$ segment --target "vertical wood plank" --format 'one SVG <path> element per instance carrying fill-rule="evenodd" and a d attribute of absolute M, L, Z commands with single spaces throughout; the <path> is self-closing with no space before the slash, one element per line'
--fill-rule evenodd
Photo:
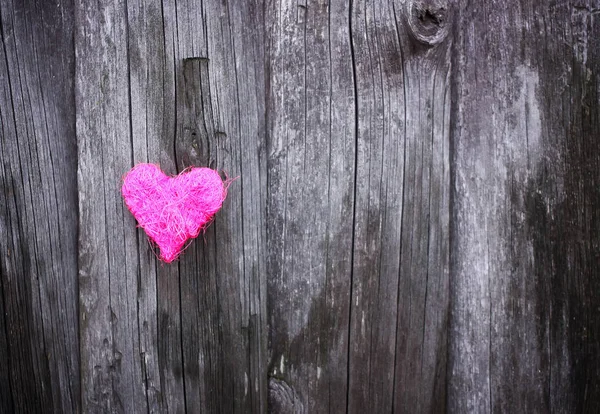
<path fill-rule="evenodd" d="M 599 408 L 598 372 L 599 292 L 598 248 L 600 193 L 597 173 L 600 161 L 598 122 L 599 49 L 593 39 L 598 37 L 598 1 L 564 3 L 531 1 L 474 3 L 461 1 L 455 56 L 453 136 L 452 293 L 449 378 L 449 409 L 453 412 L 596 412 Z"/>
<path fill-rule="evenodd" d="M 175 173 L 172 143 L 175 125 L 175 113 L 173 40 L 166 37 L 162 1 L 127 1 L 127 15 L 131 130 L 132 162 L 128 167 L 143 162 L 158 163 L 166 172 Z M 148 412 L 162 412 L 175 407 L 172 398 L 180 397 L 183 393 L 182 383 L 177 384 L 170 372 L 170 362 L 181 370 L 181 357 L 171 361 L 165 360 L 179 344 L 177 334 L 168 323 L 179 319 L 176 306 L 174 317 L 169 317 L 168 306 L 164 304 L 164 297 L 174 297 L 167 289 L 169 280 L 174 279 L 174 284 L 178 276 L 170 267 L 159 265 L 155 259 L 155 248 L 151 247 L 143 230 L 138 229 L 136 233 L 136 246 L 139 263 L 137 278 L 137 312 L 140 360 Z M 132 232 L 136 221 L 127 213 L 125 224 Z M 177 299 L 171 307 L 178 305 Z"/>
<path fill-rule="evenodd" d="M 0 4 L 0 158 L 0 302 L 0 363 L 0 412 L 76 412 L 80 411 L 77 315 L 77 218 L 75 114 L 73 95 L 74 61 L 73 53 L 64 53 L 73 49 L 73 3 L 69 1 L 20 1 L 2 0 Z"/>
<path fill-rule="evenodd" d="M 177 30 L 179 62 L 177 104 L 179 134 L 176 140 L 176 157 L 179 169 L 192 165 L 206 165 L 221 171 L 230 178 L 240 177 L 229 187 L 226 203 L 206 232 L 182 259 L 180 267 L 182 284 L 182 312 L 197 316 L 185 319 L 182 341 L 186 390 L 186 409 L 193 411 L 260 412 L 266 410 L 266 283 L 264 239 L 265 168 L 264 157 L 264 106 L 262 99 L 264 92 L 262 32 L 256 29 L 263 25 L 261 2 L 233 3 L 208 3 L 189 5 L 177 11 Z M 186 21 L 185 15 L 201 20 Z"/>
<path fill-rule="evenodd" d="M 265 112 L 264 41 L 264 5 L 262 1 L 237 2 L 205 3 L 207 28 L 209 105 L 204 104 L 204 111 L 212 110 L 214 126 L 214 134 L 209 145 L 214 149 L 214 166 L 232 178 L 238 177 L 228 189 L 228 205 L 214 221 L 216 271 L 222 342 L 223 364 L 219 369 L 223 379 L 223 387 L 219 398 L 224 411 L 243 412 L 265 412 L 267 408 L 266 303 L 266 232 L 265 228 L 266 200 Z M 203 88 L 202 99 L 207 98 Z"/>
<path fill-rule="evenodd" d="M 95 3 L 76 1 L 76 94 L 77 116 L 79 208 L 80 217 L 79 260 L 82 384 L 82 411 L 101 411 L 132 412 L 136 410 L 146 410 L 147 403 L 142 369 L 137 303 L 139 259 L 136 253 L 137 239 L 133 227 L 134 223 L 125 207 L 120 194 L 121 177 L 131 166 L 132 152 L 129 85 L 129 66 L 127 30 L 127 11 L 125 2 L 102 1 Z"/>
<path fill-rule="evenodd" d="M 354 3 L 351 20 L 357 91 L 358 142 L 354 256 L 352 286 L 352 315 L 350 335 L 349 410 L 357 413 L 371 408 L 378 412 L 392 410 L 399 412 L 442 412 L 444 408 L 449 263 L 448 234 L 449 206 L 449 40 L 445 37 L 451 22 L 451 7 L 443 2 L 408 2 L 401 3 Z M 422 19 L 431 19 L 424 28 Z"/>
<path fill-rule="evenodd" d="M 259 145 L 264 132 L 264 78 L 262 42 L 262 7 L 260 3 L 235 4 L 194 1 L 167 2 L 130 0 L 116 4 L 79 5 L 78 56 L 86 57 L 78 67 L 80 142 L 80 185 L 108 183 L 114 175 L 117 191 L 121 176 L 136 162 L 157 162 L 166 173 L 174 174 L 189 166 L 209 166 L 226 172 L 231 177 L 242 176 L 231 186 L 225 205 L 205 234 L 195 240 L 177 263 L 168 265 L 157 263 L 143 230 L 135 230 L 135 222 L 119 198 L 117 211 L 97 218 L 106 199 L 113 203 L 112 187 L 90 195 L 82 189 L 82 223 L 98 227 L 90 236 L 82 235 L 82 277 L 94 274 L 81 294 L 89 324 L 84 332 L 86 343 L 105 343 L 104 355 L 98 355 L 97 346 L 86 352 L 88 384 L 84 395 L 92 407 L 129 412 L 134 403 L 153 412 L 190 411 L 260 412 L 266 410 L 266 276 L 264 260 L 265 169 L 264 146 Z M 115 391 L 124 374 L 113 369 L 116 350 L 131 379 L 127 387 Z M 131 337 L 126 354 L 121 348 L 118 320 Z M 106 272 L 114 260 L 130 265 Z M 93 144 L 83 138 L 87 134 L 102 137 Z M 88 168 L 99 169 L 105 176 L 84 173 Z M 94 377 L 90 368 L 97 365 L 100 373 Z"/>
<path fill-rule="evenodd" d="M 203 241 L 190 246 L 181 260 L 182 288 L 182 311 L 186 316 L 183 322 L 183 347 L 185 368 L 187 409 L 193 412 L 213 412 L 222 411 L 224 401 L 219 393 L 213 391 L 223 387 L 223 373 L 220 368 L 224 360 L 222 338 L 219 322 L 221 311 L 217 294 L 218 290 L 214 242 L 214 226 L 210 227 L 204 237 L 209 237 L 212 242 L 210 246 Z M 178 113 L 182 115 L 182 122 L 178 127 L 181 148 L 179 157 L 182 165 L 208 165 L 214 161 L 214 129 L 209 82 L 209 59 L 205 56 L 187 58 L 183 60 L 183 78 L 181 83 Z"/>
<path fill-rule="evenodd" d="M 344 410 L 347 391 L 347 360 L 353 212 L 354 200 L 355 128 L 355 100 L 347 2 L 318 2 L 307 4 L 295 2 L 270 3 L 267 8 L 268 48 L 268 90 L 267 100 L 268 122 L 268 206 L 267 239 L 269 255 L 268 268 L 268 297 L 271 355 L 269 367 L 269 403 L 275 412 L 315 412 Z"/>

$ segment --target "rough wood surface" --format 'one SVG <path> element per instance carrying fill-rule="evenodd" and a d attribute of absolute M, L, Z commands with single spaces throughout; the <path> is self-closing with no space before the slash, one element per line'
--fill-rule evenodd
<path fill-rule="evenodd" d="M 80 208 L 80 236 L 81 357 L 84 373 L 82 392 L 84 410 L 203 412 L 261 412 L 266 408 L 266 294 L 264 205 L 265 171 L 263 148 L 259 137 L 264 136 L 264 64 L 261 33 L 253 29 L 262 26 L 262 9 L 251 3 L 229 4 L 191 2 L 129 1 L 123 3 L 78 1 L 76 38 Z M 193 243 L 179 262 L 169 266 L 158 263 L 143 231 L 135 229 L 135 221 L 127 211 L 120 196 L 120 177 L 138 162 L 158 163 L 166 173 L 174 174 L 191 165 L 210 166 L 238 179 L 231 184 L 225 205 L 206 233 Z"/>
<path fill-rule="evenodd" d="M 332 5 L 331 14 L 326 1 L 302 6 L 294 1 L 267 5 L 268 50 L 267 141 L 268 148 L 267 173 L 268 204 L 267 217 L 269 342 L 270 346 L 269 385 L 269 400 L 278 412 L 311 412 L 344 410 L 347 392 L 348 331 L 354 198 L 355 152 L 355 100 L 349 27 L 349 8 L 343 3 Z"/>
<path fill-rule="evenodd" d="M 452 279 L 452 317 L 450 325 L 449 409 L 454 412 L 597 412 L 600 408 L 600 387 L 596 380 L 600 373 L 599 255 L 600 227 L 600 142 L 599 125 L 600 27 L 598 1 L 548 2 L 541 8 L 537 2 L 512 2 L 496 1 L 481 3 L 463 1 L 455 30 L 454 71 L 453 150 Z"/>
<path fill-rule="evenodd" d="M 77 209 L 75 111 L 73 96 L 74 65 L 73 44 L 73 4 L 68 1 L 0 1 L 0 182 L 0 412 L 79 412 L 79 373 L 77 307 Z"/>
<path fill-rule="evenodd" d="M 446 332 L 448 301 L 449 120 L 449 44 L 444 36 L 421 39 L 424 28 L 407 24 L 418 11 L 415 4 L 371 4 L 354 2 L 351 16 L 357 97 L 357 172 L 350 331 L 349 412 L 362 412 L 371 408 L 378 412 L 393 410 L 399 412 L 441 412 L 445 405 Z M 441 31 L 450 23 L 444 20 L 439 27 Z"/>
<path fill-rule="evenodd" d="M 600 92 L 600 2 L 596 0 L 557 1 L 513 0 L 282 1 L 146 0 L 0 0 L 0 367 L 0 412 L 251 412 L 298 413 L 329 412 L 534 412 L 583 413 L 600 411 Z M 162 263 L 120 198 L 121 178 L 136 162 L 155 162 L 172 175 L 190 166 L 211 166 L 233 179 L 225 205 L 207 231 L 172 265 Z"/>

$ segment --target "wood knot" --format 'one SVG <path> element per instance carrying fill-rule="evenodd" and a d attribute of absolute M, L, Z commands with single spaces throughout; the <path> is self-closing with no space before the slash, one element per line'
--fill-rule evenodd
<path fill-rule="evenodd" d="M 271 412 L 278 413 L 302 413 L 306 412 L 302 403 L 298 395 L 285 381 L 271 377 L 270 376 L 268 386 L 268 404 Z"/>
<path fill-rule="evenodd" d="M 407 2 L 407 7 L 406 14 L 408 26 L 413 37 L 418 41 L 426 45 L 432 46 L 437 44 L 444 40 L 448 34 L 450 25 L 450 15 L 447 0 L 414 0 Z"/>

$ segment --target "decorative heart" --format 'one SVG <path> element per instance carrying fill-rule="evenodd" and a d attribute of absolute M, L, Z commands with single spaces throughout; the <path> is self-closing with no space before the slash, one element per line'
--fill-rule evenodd
<path fill-rule="evenodd" d="M 160 249 L 160 259 L 168 264 L 177 258 L 188 239 L 195 238 L 221 207 L 226 196 L 227 188 L 217 171 L 207 168 L 192 168 L 184 171 L 176 177 L 170 177 L 164 174 L 157 165 L 150 164 L 138 164 L 126 174 L 122 188 L 122 194 L 128 208 L 149 237 Z"/>

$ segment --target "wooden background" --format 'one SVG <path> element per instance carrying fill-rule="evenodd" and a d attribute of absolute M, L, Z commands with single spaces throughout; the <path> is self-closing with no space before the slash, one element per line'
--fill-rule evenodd
<path fill-rule="evenodd" d="M 596 0 L 356 0 L 352 1 L 192 0 L 0 0 L 0 412 L 34 413 L 235 412 L 315 413 L 319 412 L 600 413 L 600 1 Z M 210 166 L 237 178 L 222 209 L 209 229 L 172 265 L 161 264 L 120 197 L 121 178 L 136 162 L 155 162 L 172 175 L 190 165 Z"/>

